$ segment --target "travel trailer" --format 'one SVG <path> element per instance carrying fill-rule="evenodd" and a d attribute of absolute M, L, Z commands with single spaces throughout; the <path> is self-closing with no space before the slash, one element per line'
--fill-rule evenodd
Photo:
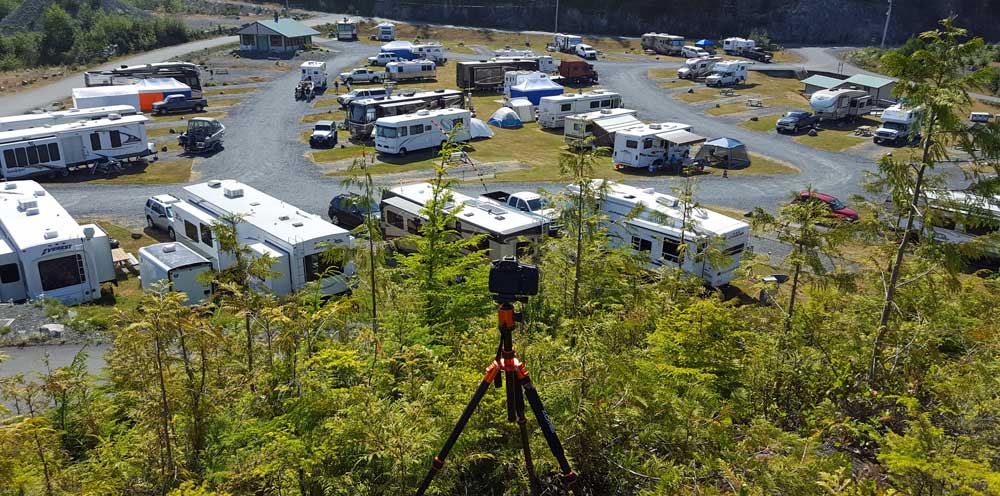
<path fill-rule="evenodd" d="M 575 53 L 576 44 L 577 46 L 583 42 L 582 36 L 558 33 L 553 36 L 553 45 L 556 51 L 567 53 Z"/>
<path fill-rule="evenodd" d="M 406 61 L 392 62 L 385 65 L 386 69 L 385 74 L 387 79 L 395 81 L 418 80 L 429 80 L 436 79 L 436 63 L 430 60 L 414 60 L 412 61 Z"/>
<path fill-rule="evenodd" d="M 190 88 L 192 98 L 203 98 L 202 87 L 200 80 L 201 71 L 197 64 L 186 62 L 165 62 L 131 66 L 122 66 L 118 68 L 107 70 L 84 72 L 85 87 L 124 85 L 134 84 L 144 79 L 157 78 L 171 78 L 186 85 Z"/>
<path fill-rule="evenodd" d="M 687 273 L 700 278 L 709 286 L 716 287 L 729 283 L 735 276 L 743 253 L 749 241 L 750 226 L 742 221 L 698 207 L 689 210 L 685 227 L 685 206 L 676 197 L 614 182 L 607 182 L 597 200 L 605 218 L 602 222 L 607 232 L 612 247 L 629 249 L 645 257 L 647 269 L 654 270 L 664 267 L 678 267 Z M 716 251 L 728 259 L 714 267 L 707 254 L 709 250 Z M 567 187 L 572 193 L 579 193 L 579 186 L 574 184 Z M 682 230 L 685 249 L 681 251 Z"/>
<path fill-rule="evenodd" d="M 499 92 L 502 88 L 504 81 L 504 73 L 512 71 L 538 71 L 539 61 L 535 59 L 508 59 L 504 60 L 469 62 L 457 62 L 456 67 L 456 85 L 460 90 L 493 91 Z"/>
<path fill-rule="evenodd" d="M 198 304 L 211 294 L 211 285 L 205 281 L 205 274 L 212 270 L 212 263 L 182 243 L 157 243 L 139 249 L 139 266 L 141 287 L 145 291 L 159 290 L 176 291 L 188 295 L 184 305 Z"/>
<path fill-rule="evenodd" d="M 870 113 L 873 105 L 872 97 L 864 90 L 848 88 L 840 88 L 836 89 L 815 91 L 810 98 L 810 105 L 816 115 L 822 120 L 835 120 L 848 119 L 853 120 Z"/>
<path fill-rule="evenodd" d="M 326 62 L 320 61 L 304 61 L 301 65 L 300 81 L 311 81 L 316 88 L 326 88 L 328 83 L 328 75 Z"/>
<path fill-rule="evenodd" d="M 450 226 L 462 237 L 468 239 L 480 234 L 486 235 L 478 249 L 488 250 L 488 256 L 492 261 L 507 256 L 523 256 L 532 252 L 549 232 L 549 223 L 545 218 L 530 215 L 491 199 L 470 197 L 456 192 L 450 192 L 450 203 L 445 207 L 456 214 L 455 226 Z M 387 239 L 398 239 L 413 235 L 419 236 L 421 226 L 428 220 L 422 211 L 432 197 L 432 187 L 428 182 L 392 187 L 384 193 L 380 205 L 382 229 Z M 398 244 L 402 249 L 404 245 Z"/>
<path fill-rule="evenodd" d="M 924 207 L 920 210 L 929 214 L 931 226 L 923 226 L 919 215 L 917 219 L 916 229 L 926 231 L 922 234 L 933 236 L 935 241 L 952 244 L 963 244 L 972 242 L 983 236 L 994 235 L 1000 228 L 1000 198 L 989 198 L 966 191 L 952 190 L 929 190 L 924 192 Z M 978 253 L 976 258 L 1000 259 L 1000 244 L 992 242 L 983 247 L 983 253 Z M 901 228 L 906 226 L 901 224 Z"/>
<path fill-rule="evenodd" d="M 681 165 L 690 155 L 690 146 L 707 141 L 704 137 L 692 133 L 692 127 L 685 124 L 669 122 L 644 125 L 619 130 L 615 134 L 612 158 L 616 168 L 641 168 L 653 172 L 661 168 Z"/>
<path fill-rule="evenodd" d="M 154 144 L 147 141 L 145 125 L 149 119 L 141 114 L 122 117 L 112 113 L 106 118 L 9 131 L 0 133 L 0 176 L 7 180 L 40 176 L 65 176 L 76 170 L 90 168 L 95 165 L 146 157 L 156 153 Z"/>
<path fill-rule="evenodd" d="M 722 46 L 724 53 L 731 55 L 739 55 L 748 50 L 755 48 L 756 44 L 754 40 L 752 40 L 736 37 L 722 39 Z"/>
<path fill-rule="evenodd" d="M 349 232 L 324 220 L 235 180 L 213 180 L 184 188 L 183 198 L 170 200 L 163 208 L 172 218 L 167 219 L 169 235 L 210 261 L 216 270 L 222 270 L 234 264 L 233 255 L 221 251 L 211 229 L 214 224 L 224 222 L 223 217 L 240 216 L 242 220 L 235 225 L 238 241 L 248 249 L 251 257 L 260 258 L 268 255 L 274 260 L 270 270 L 276 275 L 261 284 L 276 295 L 284 295 L 305 288 L 309 283 L 319 281 L 322 294 L 341 294 L 349 289 L 345 276 L 353 273 L 352 263 L 342 264 L 328 259 L 325 254 L 329 248 L 348 248 L 353 244 Z M 165 195 L 159 195 L 151 200 L 163 199 Z"/>
<path fill-rule="evenodd" d="M 7 302 L 51 298 L 65 305 L 75 305 L 101 298 L 101 283 L 117 280 L 111 252 L 112 241 L 104 230 L 95 224 L 79 225 L 59 203 L 35 181 L 7 181 L 0 186 L 0 300 Z"/>
<path fill-rule="evenodd" d="M 878 144 L 887 142 L 891 144 L 905 144 L 918 140 L 922 121 L 923 107 L 909 108 L 902 104 L 896 104 L 884 110 L 882 114 L 882 125 L 874 132 L 873 139 L 874 143 Z"/>
<path fill-rule="evenodd" d="M 367 139 L 371 137 L 375 121 L 380 118 L 414 113 L 420 110 L 431 110 L 445 108 L 465 108 L 465 96 L 461 91 L 441 89 L 437 90 L 418 92 L 403 92 L 387 97 L 371 98 L 352 101 L 347 109 L 345 124 L 350 131 L 353 139 Z"/>
<path fill-rule="evenodd" d="M 449 142 L 449 133 L 453 133 L 450 141 L 458 143 L 470 140 L 471 112 L 464 109 L 449 108 L 434 110 L 422 110 L 415 113 L 381 118 L 375 122 L 375 150 L 382 153 L 404 155 L 409 152 L 438 147 Z"/>
<path fill-rule="evenodd" d="M 446 63 L 447 59 L 445 55 L 445 50 L 442 44 L 438 42 L 426 42 L 412 45 L 412 52 L 416 60 L 417 59 L 429 60 L 440 64 Z"/>
<path fill-rule="evenodd" d="M 536 55 L 533 50 L 529 49 L 514 49 L 508 46 L 503 49 L 494 50 L 494 57 L 507 57 L 520 58 L 535 57 Z"/>
<path fill-rule="evenodd" d="M 72 108 L 68 110 L 0 117 L 0 132 L 27 129 L 37 127 L 52 126 L 86 120 L 94 120 L 106 118 L 113 114 L 121 116 L 128 116 L 138 114 L 137 109 L 129 105 L 116 105 L 107 107 L 85 108 Z"/>
<path fill-rule="evenodd" d="M 608 147 L 613 146 L 616 132 L 620 130 L 643 125 L 637 118 L 635 110 L 620 108 L 616 108 L 571 115 L 565 118 L 564 133 L 564 138 L 568 145 L 579 146 L 588 138 L 592 138 L 589 145 L 594 146 Z"/>
<path fill-rule="evenodd" d="M 549 55 L 530 55 L 526 56 L 495 56 L 488 61 L 491 62 L 531 61 L 537 62 L 537 71 L 543 72 L 549 74 L 558 71 L 562 64 L 560 60 L 556 59 Z"/>
<path fill-rule="evenodd" d="M 565 116 L 604 109 L 618 108 L 622 106 L 621 96 L 617 93 L 601 90 L 594 90 L 589 92 L 548 96 L 541 98 L 538 107 L 538 123 L 543 128 L 556 128 L 563 127 Z"/>
<path fill-rule="evenodd" d="M 685 43 L 685 37 L 663 33 L 647 33 L 642 35 L 641 42 L 643 49 L 647 50 L 651 50 L 658 54 L 676 56 L 680 55 Z"/>
<path fill-rule="evenodd" d="M 349 19 L 345 17 L 343 20 L 336 23 L 336 32 L 338 41 L 356 41 L 358 38 L 358 25 L 356 20 Z"/>
<path fill-rule="evenodd" d="M 714 66 L 723 60 L 722 57 L 714 56 L 691 58 L 685 61 L 685 66 L 678 70 L 678 78 L 694 80 L 706 77 L 713 73 Z"/>
<path fill-rule="evenodd" d="M 375 27 L 376 33 L 374 36 L 376 41 L 395 41 L 395 24 L 387 22 L 384 22 L 379 24 Z"/>
<path fill-rule="evenodd" d="M 721 61 L 716 63 L 712 68 L 712 72 L 705 80 L 705 85 L 718 87 L 738 85 L 746 83 L 748 76 L 749 67 L 753 64 L 752 62 L 738 61 L 734 60 L 732 61 Z"/>

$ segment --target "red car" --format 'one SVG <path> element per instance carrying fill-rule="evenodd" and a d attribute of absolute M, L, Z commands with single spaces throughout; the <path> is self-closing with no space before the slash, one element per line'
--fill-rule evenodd
<path fill-rule="evenodd" d="M 813 191 L 801 191 L 796 201 L 801 202 L 812 201 L 821 202 L 827 205 L 831 211 L 831 215 L 845 221 L 854 222 L 859 219 L 858 213 L 833 196 Z"/>

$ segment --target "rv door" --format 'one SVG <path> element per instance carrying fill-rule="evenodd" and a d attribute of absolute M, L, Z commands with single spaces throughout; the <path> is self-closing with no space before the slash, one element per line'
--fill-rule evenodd
<path fill-rule="evenodd" d="M 17 255 L 4 241 L 0 240 L 0 300 L 5 302 L 25 300 L 27 297 L 24 280 Z"/>
<path fill-rule="evenodd" d="M 61 146 L 64 161 L 67 166 L 83 163 L 87 160 L 83 145 L 82 137 L 78 135 L 65 137 L 60 139 L 60 148 Z"/>

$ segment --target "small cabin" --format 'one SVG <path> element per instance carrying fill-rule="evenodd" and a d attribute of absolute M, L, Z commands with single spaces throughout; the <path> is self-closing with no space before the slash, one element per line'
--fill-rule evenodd
<path fill-rule="evenodd" d="M 272 53 L 293 53 L 312 44 L 312 37 L 320 34 L 319 32 L 298 21 L 288 18 L 279 19 L 276 15 L 274 20 L 256 21 L 245 26 L 239 30 L 240 42 L 240 50 L 247 52 Z"/>

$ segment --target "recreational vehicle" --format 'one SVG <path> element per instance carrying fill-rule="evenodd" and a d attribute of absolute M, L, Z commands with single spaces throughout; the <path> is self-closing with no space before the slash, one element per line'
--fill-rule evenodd
<path fill-rule="evenodd" d="M 722 46 L 724 53 L 731 55 L 740 55 L 745 51 L 753 49 L 756 45 L 754 40 L 752 40 L 736 37 L 732 37 L 722 40 Z"/>
<path fill-rule="evenodd" d="M 619 130 L 643 125 L 637 118 L 635 110 L 620 108 L 614 109 L 604 109 L 596 111 L 566 116 L 564 128 L 564 138 L 567 143 L 573 146 L 579 146 L 590 138 L 589 146 L 595 146 L 608 147 L 613 146 L 615 133 Z"/>
<path fill-rule="evenodd" d="M 399 81 L 413 80 L 436 79 L 436 63 L 430 60 L 416 60 L 412 61 L 405 61 L 393 62 L 386 64 L 386 68 L 385 75 L 388 80 Z"/>
<path fill-rule="evenodd" d="M 349 19 L 345 17 L 342 21 L 336 23 L 336 32 L 338 41 L 356 41 L 358 38 L 358 26 L 357 21 Z"/>
<path fill-rule="evenodd" d="M 52 298 L 66 305 L 74 305 L 101 298 L 101 283 L 115 281 L 116 277 L 111 251 L 112 241 L 104 230 L 95 224 L 79 225 L 60 204 L 35 181 L 9 181 L 0 186 L 0 301 L 19 301 Z"/>
<path fill-rule="evenodd" d="M 200 82 L 200 69 L 197 64 L 186 62 L 165 62 L 132 66 L 122 66 L 118 68 L 108 70 L 85 72 L 84 77 L 85 87 L 104 86 L 131 85 L 145 79 L 166 78 L 171 78 L 186 85 L 190 88 L 192 98 L 202 98 L 202 86 Z"/>
<path fill-rule="evenodd" d="M 882 114 L 882 125 L 874 132 L 873 141 L 877 144 L 887 142 L 891 144 L 905 144 L 919 139 L 919 135 L 923 112 L 923 107 L 909 108 L 902 104 L 896 104 L 884 110 Z"/>
<path fill-rule="evenodd" d="M 212 263 L 182 243 L 158 243 L 139 249 L 139 266 L 141 287 L 144 291 L 159 290 L 177 291 L 187 295 L 184 305 L 192 305 L 200 303 L 204 298 L 211 294 L 211 285 L 204 279 L 204 275 L 212 270 Z"/>
<path fill-rule="evenodd" d="M 328 75 L 326 62 L 320 61 L 306 61 L 301 64 L 301 68 L 300 81 L 311 81 L 316 88 L 326 88 L 328 83 Z"/>
<path fill-rule="evenodd" d="M 80 121 L 106 118 L 113 114 L 121 116 L 128 116 L 138 114 L 136 108 L 128 105 L 116 105 L 114 106 L 78 109 L 72 108 L 68 110 L 0 117 L 0 132 L 27 129 L 38 127 L 51 126 Z"/>
<path fill-rule="evenodd" d="M 429 110 L 447 108 L 465 108 L 465 96 L 461 91 L 441 89 L 437 90 L 418 92 L 404 92 L 386 97 L 365 99 L 352 101 L 348 107 L 345 123 L 353 139 L 368 139 L 372 133 L 375 121 L 380 118 L 414 113 L 420 110 Z"/>
<path fill-rule="evenodd" d="M 612 158 L 616 168 L 642 168 L 651 172 L 664 167 L 681 165 L 685 159 L 689 157 L 691 145 L 707 141 L 704 137 L 692 133 L 692 127 L 685 124 L 669 122 L 643 125 L 621 130 L 615 133 L 614 146 Z"/>
<path fill-rule="evenodd" d="M 415 58 L 418 59 L 429 60 L 441 64 L 445 63 L 447 59 L 445 56 L 445 50 L 442 44 L 438 42 L 427 42 L 423 43 L 415 44 L 412 47 L 412 52 Z"/>
<path fill-rule="evenodd" d="M 680 36 L 663 33 L 647 33 L 642 36 L 641 41 L 642 49 L 651 50 L 658 54 L 679 56 L 684 46 L 685 41 L 684 37 Z"/>
<path fill-rule="evenodd" d="M 501 57 L 526 58 L 531 57 L 535 57 L 536 55 L 533 50 L 529 49 L 514 49 L 508 46 L 503 49 L 494 50 L 494 57 L 500 58 Z"/>
<path fill-rule="evenodd" d="M 141 114 L 122 117 L 112 114 L 105 118 L 11 131 L 0 132 L 0 176 L 7 180 L 37 176 L 64 176 L 77 169 L 89 168 L 95 164 L 146 157 L 155 153 L 155 145 L 147 141 L 145 125 L 149 119 Z"/>
<path fill-rule="evenodd" d="M 685 66 L 678 70 L 678 78 L 694 80 L 706 77 L 712 73 L 715 65 L 723 60 L 722 57 L 714 56 L 691 58 L 685 61 Z"/>
<path fill-rule="evenodd" d="M 617 93 L 600 90 L 594 90 L 589 92 L 541 97 L 538 107 L 538 121 L 540 126 L 544 128 L 556 128 L 563 127 L 565 116 L 604 109 L 618 108 L 622 106 L 621 96 Z"/>
<path fill-rule="evenodd" d="M 846 88 L 822 90 L 813 93 L 810 99 L 810 105 L 816 115 L 822 120 L 838 120 L 845 119 L 854 120 L 869 113 L 873 106 L 872 98 L 865 90 Z"/>
<path fill-rule="evenodd" d="M 422 110 L 415 113 L 381 118 L 375 122 L 375 149 L 381 153 L 404 155 L 409 152 L 438 147 L 449 142 L 449 133 L 454 133 L 451 137 L 451 142 L 465 142 L 471 139 L 470 128 L 471 112 L 465 109 L 448 108 L 435 110 Z"/>
<path fill-rule="evenodd" d="M 528 56 L 496 56 L 489 60 L 489 62 L 533 61 L 537 62 L 537 71 L 548 73 L 553 73 L 559 70 L 561 66 L 561 61 L 549 55 L 530 55 Z"/>
<path fill-rule="evenodd" d="M 504 76 L 506 72 L 523 70 L 528 71 L 538 71 L 539 61 L 535 59 L 510 59 L 506 60 L 467 62 L 460 62 L 456 64 L 456 85 L 460 90 L 501 91 L 504 81 Z"/>
<path fill-rule="evenodd" d="M 224 217 L 238 216 L 242 219 L 235 226 L 237 239 L 249 252 L 249 256 L 256 258 L 268 256 L 274 261 L 270 268 L 274 276 L 263 282 L 263 286 L 275 294 L 284 295 L 304 288 L 311 282 L 320 281 L 321 292 L 325 294 L 343 293 L 349 289 L 344 276 L 353 273 L 353 265 L 336 262 L 325 255 L 329 248 L 349 248 L 353 242 L 349 232 L 313 215 L 234 180 L 215 180 L 184 187 L 184 198 L 169 204 L 171 219 L 168 233 L 210 261 L 216 270 L 228 269 L 235 261 L 232 254 L 221 252 L 212 230 L 213 224 L 225 222 Z"/>
<path fill-rule="evenodd" d="M 379 24 L 375 27 L 376 33 L 374 36 L 377 41 L 395 41 L 395 25 L 388 22 L 384 22 Z"/>
<path fill-rule="evenodd" d="M 719 87 L 745 84 L 747 80 L 749 68 L 753 63 L 751 62 L 733 60 L 731 61 L 721 61 L 716 63 L 712 68 L 712 73 L 706 77 L 705 82 L 706 86 L 712 86 Z"/>
<path fill-rule="evenodd" d="M 583 41 L 582 36 L 558 33 L 554 35 L 553 42 L 556 51 L 567 53 L 574 53 L 576 45 L 581 44 Z"/>
<path fill-rule="evenodd" d="M 489 259 L 499 259 L 505 256 L 523 256 L 533 251 L 549 232 L 548 221 L 544 218 L 527 214 L 493 200 L 485 198 L 475 199 L 457 192 L 450 192 L 450 202 L 444 207 L 456 215 L 455 224 L 449 227 L 466 239 L 479 235 L 485 235 L 478 249 L 488 250 Z M 387 239 L 398 239 L 413 235 L 419 236 L 421 227 L 428 219 L 423 210 L 432 197 L 432 186 L 426 182 L 391 188 L 384 193 L 380 205 L 382 229 Z"/>
<path fill-rule="evenodd" d="M 964 191 L 930 190 L 924 192 L 925 209 L 931 222 L 929 226 L 922 225 L 922 219 L 917 218 L 916 229 L 924 231 L 924 235 L 933 236 L 935 241 L 952 244 L 964 244 L 974 242 L 987 235 L 995 235 L 1000 228 L 1000 198 L 989 198 Z M 976 258 L 1000 259 L 1000 244 L 992 241 L 981 249 Z"/>
<path fill-rule="evenodd" d="M 687 273 L 702 279 L 710 286 L 717 287 L 728 283 L 733 279 L 748 241 L 750 228 L 747 223 L 698 207 L 688 209 L 675 197 L 645 189 L 607 181 L 601 189 L 602 194 L 596 199 L 605 218 L 604 223 L 612 247 L 629 249 L 645 257 L 647 269 L 654 270 L 664 267 L 678 267 Z M 567 187 L 572 193 L 579 193 L 579 186 L 574 184 Z M 715 258 L 719 266 L 713 266 L 710 258 Z M 709 252 L 718 253 L 720 257 L 710 256 Z M 686 249 L 680 249 L 682 239 Z"/>

